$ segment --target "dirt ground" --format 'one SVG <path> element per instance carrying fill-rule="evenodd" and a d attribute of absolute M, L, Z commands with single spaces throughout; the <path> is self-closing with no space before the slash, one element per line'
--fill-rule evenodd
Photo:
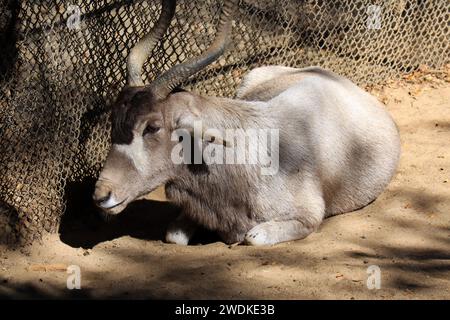
<path fill-rule="evenodd" d="M 167 224 L 176 214 L 176 209 L 164 202 L 139 200 L 113 221 L 87 225 L 83 219 L 63 229 L 60 235 L 48 235 L 41 244 L 20 250 L 10 251 L 0 247 L 0 298 L 176 298 L 199 299 L 440 299 L 450 299 L 450 89 L 449 76 L 431 71 L 407 76 L 403 80 L 368 89 L 385 103 L 400 129 L 402 144 L 402 155 L 398 172 L 384 193 L 373 203 L 361 210 L 327 219 L 318 232 L 303 240 L 290 242 L 268 247 L 230 246 L 226 245 L 206 231 L 196 239 L 195 244 L 187 247 L 163 243 L 162 239 Z M 71 265 L 78 265 L 81 271 L 81 290 L 68 290 L 66 286 L 68 274 L 65 269 Z M 380 289 L 369 290 L 367 286 L 368 266 L 379 266 L 381 273 Z M 160 195 L 153 195 L 152 199 L 159 199 Z"/>

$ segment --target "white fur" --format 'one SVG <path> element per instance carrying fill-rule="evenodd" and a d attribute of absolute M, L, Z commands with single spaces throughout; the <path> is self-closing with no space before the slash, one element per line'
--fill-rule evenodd
<path fill-rule="evenodd" d="M 168 243 L 172 243 L 180 245 L 187 245 L 189 241 L 189 239 L 191 235 L 184 232 L 183 230 L 179 229 L 177 230 L 168 230 L 166 234 L 166 240 Z"/>
<path fill-rule="evenodd" d="M 359 209 L 374 200 L 383 190 L 395 173 L 400 153 L 400 141 L 396 125 L 378 100 L 345 78 L 318 67 L 298 69 L 274 66 L 255 69 L 245 76 L 237 95 L 239 101 L 214 99 L 202 98 L 196 105 L 202 104 L 203 117 L 212 123 L 226 120 L 227 124 L 238 122 L 242 127 L 275 128 L 280 129 L 280 169 L 276 175 L 262 177 L 232 166 L 212 168 L 210 174 L 221 180 L 220 184 L 211 178 L 205 179 L 200 176 L 183 176 L 179 187 L 172 185 L 168 193 L 170 199 L 174 199 L 185 210 L 185 214 L 207 228 L 218 231 L 221 237 L 228 243 L 240 241 L 253 245 L 268 245 L 304 238 L 317 229 L 325 217 Z M 240 195 L 251 204 L 251 220 L 246 211 L 235 205 L 236 201 L 230 194 L 230 190 Z M 253 101 L 259 101 L 261 108 L 255 108 Z M 217 116 L 217 110 L 223 110 L 223 115 Z"/>
<path fill-rule="evenodd" d="M 149 164 L 148 156 L 147 152 L 144 148 L 144 139 L 140 136 L 134 135 L 133 139 L 131 144 L 114 144 L 115 149 L 123 154 L 129 158 L 138 172 L 144 172 Z"/>
<path fill-rule="evenodd" d="M 240 86 L 237 91 L 237 97 L 243 96 L 249 91 L 265 82 L 273 79 L 280 75 L 285 73 L 298 71 L 298 69 L 290 67 L 280 66 L 266 66 L 260 67 L 252 70 L 247 74 L 246 74 Z"/>

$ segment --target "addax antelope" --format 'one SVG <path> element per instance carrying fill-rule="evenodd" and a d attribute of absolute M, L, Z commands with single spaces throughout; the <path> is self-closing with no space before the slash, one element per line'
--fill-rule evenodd
<path fill-rule="evenodd" d="M 119 214 L 131 201 L 165 184 L 167 198 L 181 208 L 180 214 L 167 231 L 166 238 L 168 242 L 186 245 L 199 225 L 217 232 L 226 243 L 242 242 L 253 245 L 265 245 L 304 238 L 318 228 L 324 218 L 358 209 L 370 203 L 383 191 L 395 172 L 400 154 L 399 134 L 394 122 L 378 100 L 344 77 L 318 67 L 311 67 L 300 69 L 281 66 L 267 66 L 254 69 L 245 76 L 235 99 L 204 96 L 176 89 L 181 83 L 213 62 L 222 55 L 228 43 L 236 1 L 225 1 L 215 40 L 206 52 L 172 68 L 146 86 L 141 79 L 142 65 L 167 29 L 175 12 L 175 0 L 167 0 L 162 3 L 162 13 L 154 28 L 133 47 L 127 60 L 128 84 L 121 92 L 112 110 L 111 148 L 95 188 L 94 201 L 108 214 Z M 238 155 L 239 134 L 229 137 L 227 131 L 242 132 L 251 139 L 249 132 L 257 132 L 256 140 L 247 139 L 244 143 L 244 155 L 253 154 L 248 162 L 208 161 L 222 154 Z M 179 149 L 180 144 L 194 147 Z M 177 161 L 179 154 L 185 161 Z M 196 157 L 198 161 L 186 161 Z"/>

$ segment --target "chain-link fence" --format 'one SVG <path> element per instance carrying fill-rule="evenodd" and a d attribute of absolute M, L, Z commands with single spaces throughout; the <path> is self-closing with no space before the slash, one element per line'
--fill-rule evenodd
<path fill-rule="evenodd" d="M 125 60 L 130 48 L 156 21 L 161 9 L 160 0 L 99 0 L 54 0 L 36 1 L 0 0 L 0 198 L 0 238 L 9 243 L 39 239 L 44 231 L 55 232 L 65 209 L 67 186 L 71 183 L 95 177 L 105 157 L 109 141 L 109 106 L 125 82 Z M 437 69 L 449 61 L 449 0 L 368 0 L 241 0 L 235 20 L 232 48 L 221 59 L 186 82 L 184 88 L 211 95 L 233 96 L 244 73 L 257 66 L 273 64 L 299 67 L 311 65 L 320 65 L 346 76 L 360 84 L 378 83 L 411 71 L 423 63 Z M 154 50 L 145 67 L 146 80 L 204 50 L 213 39 L 223 1 L 213 0 L 185 0 L 178 3 L 176 15 L 165 37 Z"/>

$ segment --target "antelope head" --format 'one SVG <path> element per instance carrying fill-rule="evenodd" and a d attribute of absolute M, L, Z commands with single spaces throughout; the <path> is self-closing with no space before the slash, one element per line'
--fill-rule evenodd
<path fill-rule="evenodd" d="M 112 127 L 111 132 L 111 146 L 105 163 L 95 187 L 93 198 L 96 204 L 108 214 L 118 214 L 132 201 L 150 192 L 167 181 L 175 175 L 175 166 L 171 160 L 171 151 L 176 142 L 172 141 L 171 137 L 174 130 L 182 128 L 184 118 L 195 112 L 196 108 L 193 102 L 196 96 L 187 92 L 174 93 L 174 89 L 185 80 L 213 62 L 223 53 L 228 42 L 231 29 L 231 18 L 235 5 L 234 1 L 225 1 L 215 40 L 207 51 L 200 55 L 174 67 L 162 74 L 149 84 L 145 86 L 142 80 L 142 66 L 156 44 L 166 32 L 174 15 L 176 4 L 175 0 L 163 0 L 161 14 L 153 29 L 138 42 L 132 49 L 127 59 L 127 84 L 122 90 L 113 106 L 111 116 Z"/>

